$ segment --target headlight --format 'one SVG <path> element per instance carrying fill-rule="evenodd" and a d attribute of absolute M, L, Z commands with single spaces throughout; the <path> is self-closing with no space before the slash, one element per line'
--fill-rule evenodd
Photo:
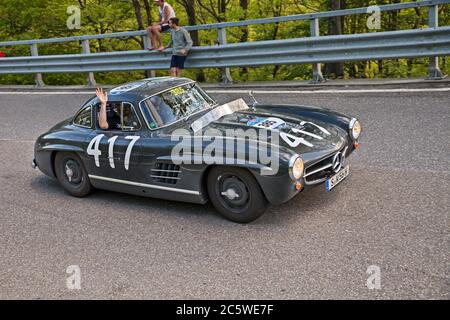
<path fill-rule="evenodd" d="M 303 161 L 301 157 L 297 155 L 295 155 L 290 159 L 289 166 L 289 173 L 292 180 L 298 180 L 303 176 L 304 170 L 304 165 Z"/>
<path fill-rule="evenodd" d="M 360 122 L 357 119 L 353 118 L 352 118 L 349 124 L 349 132 L 353 140 L 357 140 L 359 137 L 361 133 L 362 129 Z"/>

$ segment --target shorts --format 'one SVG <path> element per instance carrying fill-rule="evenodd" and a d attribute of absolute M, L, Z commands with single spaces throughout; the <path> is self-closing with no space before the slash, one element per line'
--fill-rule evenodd
<path fill-rule="evenodd" d="M 168 24 L 164 24 L 162 25 L 161 26 L 161 32 L 164 32 L 170 29 L 169 25 Z"/>
<path fill-rule="evenodd" d="M 170 68 L 173 68 L 184 69 L 184 64 L 187 57 L 188 56 L 184 56 L 172 55 L 171 63 Z"/>

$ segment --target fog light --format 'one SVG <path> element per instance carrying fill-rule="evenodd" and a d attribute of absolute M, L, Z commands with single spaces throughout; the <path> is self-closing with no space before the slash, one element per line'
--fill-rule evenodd
<path fill-rule="evenodd" d="M 354 143 L 354 147 L 355 149 L 359 149 L 360 147 L 360 143 L 355 141 Z"/>
<path fill-rule="evenodd" d="M 297 191 L 301 189 L 302 188 L 302 184 L 299 182 L 298 181 L 295 185 L 295 187 Z"/>

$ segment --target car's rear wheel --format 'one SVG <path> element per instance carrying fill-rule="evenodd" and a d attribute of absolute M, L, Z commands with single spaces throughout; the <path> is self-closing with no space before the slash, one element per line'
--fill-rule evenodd
<path fill-rule="evenodd" d="M 55 173 L 57 178 L 60 183 L 68 193 L 74 196 L 78 197 L 82 197 L 87 195 L 91 192 L 93 188 L 91 184 L 87 173 L 81 160 L 78 155 L 74 153 L 64 152 L 58 152 L 55 157 Z"/>
<path fill-rule="evenodd" d="M 248 223 L 257 219 L 267 210 L 268 203 L 258 183 L 252 174 L 248 171 L 242 168 L 224 167 L 214 167 L 209 173 L 207 181 L 207 185 L 210 199 L 213 204 L 222 216 L 232 221 L 242 223 Z"/>

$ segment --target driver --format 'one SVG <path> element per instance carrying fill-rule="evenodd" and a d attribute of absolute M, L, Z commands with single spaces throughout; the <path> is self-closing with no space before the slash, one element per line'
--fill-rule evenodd
<path fill-rule="evenodd" d="M 100 88 L 96 88 L 96 95 L 100 102 L 100 110 L 98 115 L 99 127 L 104 130 L 112 130 L 121 129 L 120 108 L 120 103 L 116 103 L 112 104 L 107 108 L 107 99 L 108 101 L 107 93 L 103 91 L 104 90 Z"/>
<path fill-rule="evenodd" d="M 156 112 L 158 113 L 163 123 L 163 125 L 169 124 L 177 120 L 177 118 L 174 114 L 173 110 L 169 107 L 167 105 L 160 96 L 154 96 L 149 99 L 155 108 Z"/>

